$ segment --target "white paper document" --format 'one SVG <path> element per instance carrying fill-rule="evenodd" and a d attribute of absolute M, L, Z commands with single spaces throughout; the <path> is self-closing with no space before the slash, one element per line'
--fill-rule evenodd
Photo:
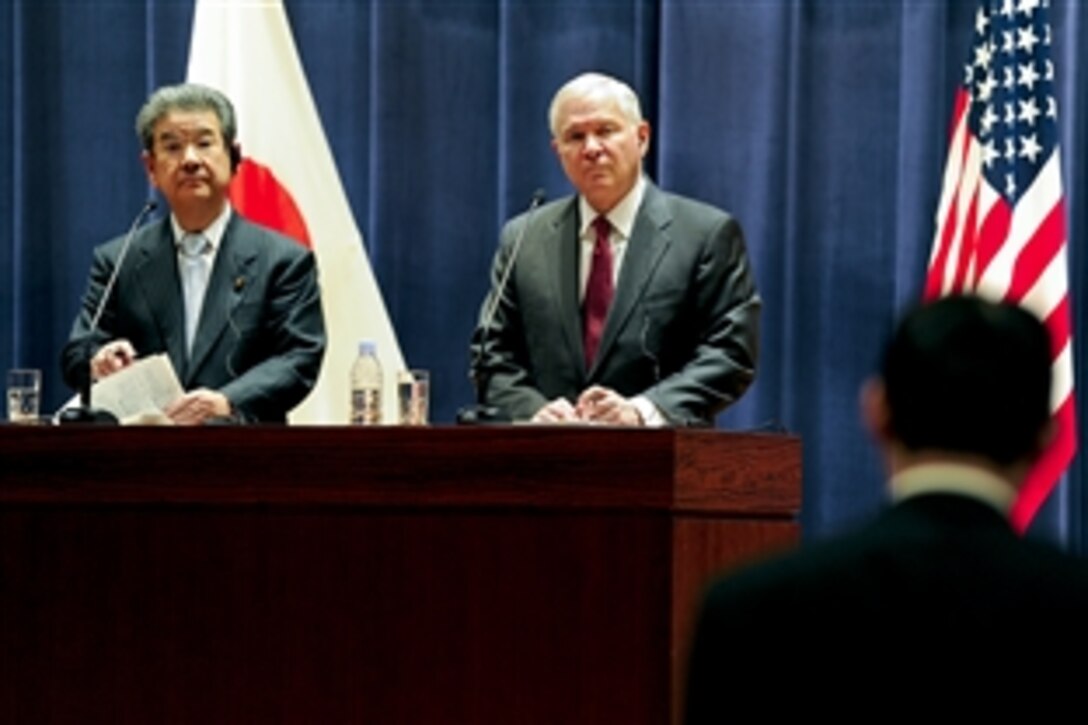
<path fill-rule="evenodd" d="M 91 391 L 93 407 L 111 412 L 122 424 L 154 422 L 165 418 L 163 410 L 184 393 L 175 371 L 166 354 L 158 354 L 139 359 L 127 367 L 95 383 Z"/>

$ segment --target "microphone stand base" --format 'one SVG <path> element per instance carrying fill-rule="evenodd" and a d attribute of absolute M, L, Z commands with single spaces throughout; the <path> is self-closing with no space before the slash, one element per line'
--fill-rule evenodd
<path fill-rule="evenodd" d="M 59 413 L 57 422 L 61 425 L 118 425 L 119 421 L 113 414 L 107 411 L 80 406 L 65 409 Z"/>
<path fill-rule="evenodd" d="M 458 425 L 504 425 L 512 422 L 510 417 L 496 407 L 476 404 L 462 408 L 457 412 L 456 421 Z"/>

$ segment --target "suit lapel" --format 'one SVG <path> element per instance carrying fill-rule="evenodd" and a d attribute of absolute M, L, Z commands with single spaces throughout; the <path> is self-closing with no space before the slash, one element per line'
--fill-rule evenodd
<path fill-rule="evenodd" d="M 137 240 L 131 253 L 134 257 L 133 272 L 137 285 L 144 297 L 149 314 L 152 318 L 172 364 L 181 376 L 185 368 L 186 359 L 184 340 L 184 315 L 173 235 L 168 216 L 159 223 L 158 229 L 152 229 Z"/>
<path fill-rule="evenodd" d="M 570 364 L 584 371 L 584 357 L 582 337 L 582 325 L 578 286 L 579 274 L 579 253 L 577 197 L 572 200 L 552 223 L 552 234 L 556 249 L 544 249 L 542 256 L 546 263 L 554 265 L 549 273 L 553 286 L 553 296 L 559 307 L 558 312 L 568 353 L 571 359 Z"/>
<path fill-rule="evenodd" d="M 238 221 L 238 215 L 232 214 L 217 254 L 206 292 L 189 362 L 184 376 L 186 384 L 190 383 L 226 329 L 236 307 L 245 296 L 251 268 L 259 253 L 252 239 Z"/>
<path fill-rule="evenodd" d="M 654 185 L 647 183 L 645 195 L 629 239 L 612 304 L 607 317 L 596 359 L 590 372 L 590 376 L 601 366 L 621 332 L 629 322 L 633 311 L 642 297 L 657 266 L 671 244 L 671 239 L 664 231 L 671 222 L 671 216 L 660 193 Z"/>

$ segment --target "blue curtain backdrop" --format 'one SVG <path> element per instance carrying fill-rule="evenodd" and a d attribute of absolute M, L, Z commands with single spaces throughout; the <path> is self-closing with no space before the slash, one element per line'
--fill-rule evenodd
<path fill-rule="evenodd" d="M 554 89 L 577 72 L 595 68 L 627 79 L 640 94 L 654 131 L 647 171 L 663 186 L 732 210 L 744 223 L 765 307 L 762 360 L 754 389 L 718 422 L 728 428 L 784 427 L 805 439 L 805 532 L 820 536 L 872 511 L 883 497 L 880 464 L 857 421 L 857 391 L 900 310 L 919 297 L 930 244 L 953 95 L 970 39 L 975 2 L 934 0 L 677 0 L 493 1 L 289 0 L 286 5 L 306 71 L 358 224 L 408 362 L 433 373 L 435 419 L 450 422 L 457 406 L 470 400 L 466 348 L 502 219 L 524 207 L 538 186 L 554 198 L 569 189 L 548 144 L 546 109 Z M 184 79 L 193 7 L 185 0 L 7 1 L 0 10 L 0 363 L 43 368 L 48 406 L 66 399 L 56 363 L 85 283 L 92 246 L 123 230 L 149 195 L 132 127 L 135 111 L 152 88 Z M 1084 174 L 1088 89 L 1082 77 L 1088 54 L 1081 43 L 1088 3 L 1052 0 L 1069 224 L 1079 409 L 1083 418 L 1088 313 L 1080 303 L 1086 280 Z M 1086 551 L 1083 455 L 1035 525 L 1036 533 Z"/>

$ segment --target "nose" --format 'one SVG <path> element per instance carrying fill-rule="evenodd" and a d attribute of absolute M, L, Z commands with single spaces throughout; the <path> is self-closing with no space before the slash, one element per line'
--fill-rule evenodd
<path fill-rule="evenodd" d="M 593 134 L 587 134 L 584 142 L 583 152 L 586 156 L 595 157 L 601 153 L 602 146 L 597 136 Z"/>
<path fill-rule="evenodd" d="M 184 154 L 182 159 L 182 163 L 185 168 L 191 169 L 199 166 L 200 159 L 194 144 L 187 144 L 184 149 Z"/>

